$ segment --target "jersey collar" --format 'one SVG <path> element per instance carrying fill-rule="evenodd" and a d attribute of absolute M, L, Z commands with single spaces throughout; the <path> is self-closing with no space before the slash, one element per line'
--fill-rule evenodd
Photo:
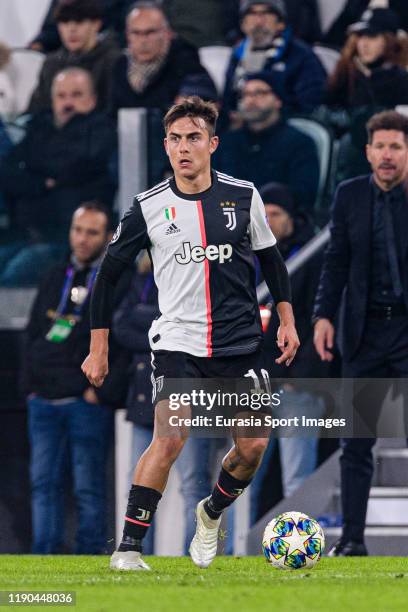
<path fill-rule="evenodd" d="M 177 187 L 174 175 L 170 180 L 170 187 L 175 194 L 182 199 L 189 200 L 193 201 L 202 200 L 208 197 L 213 194 L 216 189 L 218 181 L 217 173 L 213 170 L 211 170 L 211 174 L 212 182 L 211 186 L 206 190 L 202 192 L 194 194 L 188 194 L 181 192 Z"/>

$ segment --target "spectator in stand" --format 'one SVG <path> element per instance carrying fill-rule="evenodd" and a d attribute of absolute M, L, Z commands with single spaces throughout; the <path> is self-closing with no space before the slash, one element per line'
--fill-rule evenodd
<path fill-rule="evenodd" d="M 126 384 L 123 380 L 124 358 L 112 342 L 113 354 L 110 361 L 110 373 L 104 385 L 98 389 L 90 387 L 79 366 L 86 355 L 90 337 L 89 298 L 101 258 L 111 235 L 108 209 L 95 202 L 82 204 L 74 213 L 69 235 L 71 254 L 69 260 L 53 267 L 43 278 L 30 315 L 24 359 L 25 383 L 28 405 L 28 430 L 31 449 L 30 473 L 32 490 L 32 517 L 33 537 L 32 552 L 36 554 L 55 554 L 64 551 L 64 487 L 66 466 L 69 458 L 78 513 L 78 525 L 75 549 L 76 554 L 106 554 L 107 541 L 105 520 L 106 504 L 106 461 L 113 425 L 113 413 L 110 406 L 118 406 L 124 398 Z M 131 273 L 125 272 L 116 289 L 115 302 L 119 301 L 128 287 Z"/>
<path fill-rule="evenodd" d="M 309 46 L 294 37 L 287 21 L 286 10 L 283 0 L 270 0 L 266 1 L 241 0 L 241 29 L 247 37 L 234 49 L 227 72 L 223 106 L 224 114 L 236 109 L 237 97 L 243 79 L 250 73 L 262 71 L 270 72 L 274 89 L 289 110 L 300 112 L 310 112 L 322 102 L 326 78 L 326 73 L 320 61 Z"/>
<path fill-rule="evenodd" d="M 113 323 L 113 335 L 118 344 L 132 352 L 132 359 L 129 371 L 129 390 L 126 402 L 127 417 L 133 424 L 131 467 L 132 478 L 135 465 L 152 440 L 153 430 L 154 410 L 152 404 L 151 379 L 151 350 L 149 345 L 148 334 L 153 319 L 159 315 L 157 288 L 154 282 L 150 259 L 146 251 L 138 260 L 138 267 L 130 290 L 115 313 Z M 211 492 L 210 467 L 215 440 L 194 437 L 190 436 L 176 462 L 176 467 L 179 473 L 186 518 L 186 526 L 184 538 L 184 554 L 188 554 L 188 549 L 195 532 L 195 511 L 197 503 Z M 150 530 L 143 544 L 145 554 L 154 554 L 154 532 Z"/>
<path fill-rule="evenodd" d="M 110 93 L 113 65 L 120 53 L 113 38 L 107 34 L 98 35 L 102 22 L 102 10 L 99 0 L 59 0 L 54 13 L 55 20 L 63 45 L 56 51 L 48 55 L 41 69 L 38 86 L 33 93 L 28 109 L 29 113 L 36 113 L 40 111 L 47 110 L 51 107 L 51 84 L 56 74 L 65 68 L 71 66 L 77 66 L 88 70 L 92 75 L 98 99 L 98 108 L 106 109 Z"/>
<path fill-rule="evenodd" d="M 300 39 L 308 43 L 314 43 L 321 40 L 321 31 L 319 9 L 317 0 L 284 0 L 288 23 L 289 23 L 295 37 Z M 240 0 L 218 0 L 222 5 L 224 16 L 225 39 L 228 44 L 232 45 L 238 42 L 242 37 L 242 33 L 240 29 L 240 9 L 239 11 Z"/>
<path fill-rule="evenodd" d="M 171 30 L 160 3 L 152 0 L 138 2 L 127 17 L 127 32 L 128 48 L 117 62 L 114 71 L 111 106 L 112 113 L 115 117 L 120 108 L 129 108 L 142 107 L 166 109 L 173 103 L 187 75 L 200 75 L 208 81 L 208 86 L 213 88 L 216 96 L 216 89 L 205 69 L 201 66 L 197 50 L 191 45 L 175 35 Z"/>
<path fill-rule="evenodd" d="M 329 45 L 340 47 L 345 43 L 347 34 L 348 26 L 361 19 L 366 20 L 368 12 L 373 9 L 369 8 L 379 7 L 380 3 L 378 0 L 347 0 L 344 5 L 342 10 L 323 37 L 323 42 Z M 381 0 L 381 8 L 389 8 L 397 13 L 401 21 L 401 26 L 403 30 L 408 30 L 408 4 L 406 0 Z"/>
<path fill-rule="evenodd" d="M 10 212 L 11 228 L 10 237 L 13 243 L 0 249 L 1 272 L 0 285 L 36 284 L 42 267 L 65 248 L 66 238 L 72 214 L 80 202 L 96 198 L 111 207 L 116 185 L 109 173 L 109 165 L 116 150 L 116 137 L 114 127 L 108 118 L 96 110 L 96 98 L 91 75 L 81 68 L 67 68 L 55 76 L 52 86 L 52 113 L 42 113 L 34 117 L 28 126 L 26 135 L 20 143 L 13 147 L 0 166 L 0 191 L 6 195 Z"/>
<path fill-rule="evenodd" d="M 321 253 L 314 256 L 291 277 L 292 301 L 301 345 L 295 360 L 289 368 L 283 368 L 275 363 L 278 353 L 276 338 L 279 322 L 276 311 L 272 312 L 272 317 L 265 333 L 264 349 L 269 361 L 268 368 L 271 379 L 287 379 L 287 383 L 278 383 L 284 388 L 279 409 L 279 415 L 284 418 L 299 415 L 314 418 L 320 418 L 324 411 L 323 400 L 315 396 L 310 389 L 304 389 L 299 379 L 327 376 L 327 366 L 323 367 L 315 353 L 313 342 L 313 328 L 311 322 L 314 297 L 318 286 L 322 257 Z M 268 509 L 262 506 L 262 486 L 271 487 L 270 476 L 270 462 L 277 442 L 279 447 L 282 475 L 283 493 L 285 497 L 290 496 L 317 467 L 318 436 L 299 437 L 296 433 L 293 437 L 271 437 L 261 465 L 251 485 L 251 524 L 255 523 Z M 284 259 L 288 260 L 315 236 L 315 228 L 309 218 L 303 213 L 298 212 L 292 193 L 286 186 L 278 183 L 269 183 L 261 188 L 260 192 L 265 205 L 265 211 L 270 226 L 277 240 L 279 251 Z"/>
<path fill-rule="evenodd" d="M 298 207 L 304 210 L 312 211 L 316 197 L 319 177 L 319 164 L 315 145 L 312 139 L 287 123 L 281 114 L 282 102 L 273 89 L 273 77 L 270 72 L 261 72 L 248 76 L 241 90 L 239 113 L 245 123 L 243 128 L 225 134 L 215 157 L 218 169 L 230 175 L 253 181 L 257 187 L 271 181 L 279 181 L 287 185 L 293 193 Z"/>
<path fill-rule="evenodd" d="M 124 36 L 125 21 L 126 15 L 131 5 L 134 4 L 134 0 L 101 0 L 103 15 L 103 21 L 101 31 L 106 34 L 106 29 L 115 34 L 121 48 L 126 44 Z M 40 31 L 30 44 L 28 48 L 46 53 L 57 50 L 61 45 L 61 40 L 55 20 L 54 13 L 58 0 L 52 0 L 47 14 L 41 27 Z"/>
<path fill-rule="evenodd" d="M 338 106 L 346 108 L 364 106 L 379 106 L 390 108 L 400 104 L 408 104 L 408 74 L 406 68 L 408 64 L 408 39 L 397 35 L 400 23 L 398 17 L 392 10 L 378 8 L 366 12 L 363 16 L 362 20 L 349 27 L 349 36 L 335 71 L 329 80 L 327 102 L 331 106 Z"/>

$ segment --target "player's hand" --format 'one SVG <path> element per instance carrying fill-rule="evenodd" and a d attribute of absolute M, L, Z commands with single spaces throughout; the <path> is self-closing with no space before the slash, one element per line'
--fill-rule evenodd
<path fill-rule="evenodd" d="M 84 373 L 91 385 L 98 387 L 102 386 L 103 382 L 107 375 L 109 370 L 108 365 L 108 356 L 104 354 L 98 354 L 90 353 L 86 358 L 83 363 L 81 367 L 83 373 Z"/>
<path fill-rule="evenodd" d="M 334 327 L 328 319 L 322 318 L 315 323 L 314 330 L 314 346 L 322 361 L 326 361 L 331 362 L 333 359 L 333 355 L 332 351 L 334 344 Z"/>
<path fill-rule="evenodd" d="M 282 352 L 282 356 L 274 361 L 278 364 L 284 363 L 288 367 L 292 362 L 300 345 L 300 343 L 294 323 L 291 322 L 286 324 L 282 323 L 279 327 L 277 334 L 277 344 Z"/>

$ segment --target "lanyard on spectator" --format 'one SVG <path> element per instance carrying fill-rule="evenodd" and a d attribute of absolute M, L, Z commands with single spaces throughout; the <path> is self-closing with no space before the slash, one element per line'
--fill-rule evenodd
<path fill-rule="evenodd" d="M 74 268 L 70 265 L 66 271 L 65 279 L 59 304 L 56 311 L 53 315 L 54 322 L 45 337 L 49 341 L 55 343 L 62 343 L 69 337 L 76 323 L 79 319 L 79 316 L 84 305 L 87 300 L 93 285 L 97 271 L 95 267 L 88 276 L 85 299 L 80 303 L 76 304 L 72 316 L 64 317 L 63 314 L 66 308 L 72 287 L 74 276 Z"/>
<path fill-rule="evenodd" d="M 73 267 L 69 266 L 66 271 L 66 273 L 63 287 L 60 301 L 56 310 L 56 317 L 61 316 L 64 312 L 66 308 L 68 300 L 72 287 L 75 272 Z M 89 295 L 96 277 L 97 272 L 97 268 L 93 268 L 88 276 L 87 285 L 87 294 L 85 298 L 82 303 L 76 305 L 74 309 L 73 314 L 79 316 L 84 305 Z"/>

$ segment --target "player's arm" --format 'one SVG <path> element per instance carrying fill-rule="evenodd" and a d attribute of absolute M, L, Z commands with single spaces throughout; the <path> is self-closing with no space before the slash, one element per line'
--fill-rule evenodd
<path fill-rule="evenodd" d="M 100 387 L 108 373 L 108 340 L 115 300 L 115 287 L 122 273 L 135 259 L 140 250 L 149 246 L 146 224 L 139 203 L 136 199 L 133 206 L 120 223 L 102 261 L 92 292 L 90 313 L 91 317 L 91 337 L 89 354 L 82 365 L 82 370 L 92 385 Z"/>
<path fill-rule="evenodd" d="M 288 367 L 293 360 L 300 344 L 296 329 L 291 300 L 291 292 L 289 276 L 284 262 L 276 245 L 276 240 L 270 228 L 266 218 L 264 205 L 258 191 L 254 188 L 251 205 L 250 234 L 252 248 L 259 259 L 262 272 L 266 283 L 275 303 L 280 320 L 277 338 L 277 343 L 283 355 L 275 361 L 279 364 L 285 363 Z"/>

